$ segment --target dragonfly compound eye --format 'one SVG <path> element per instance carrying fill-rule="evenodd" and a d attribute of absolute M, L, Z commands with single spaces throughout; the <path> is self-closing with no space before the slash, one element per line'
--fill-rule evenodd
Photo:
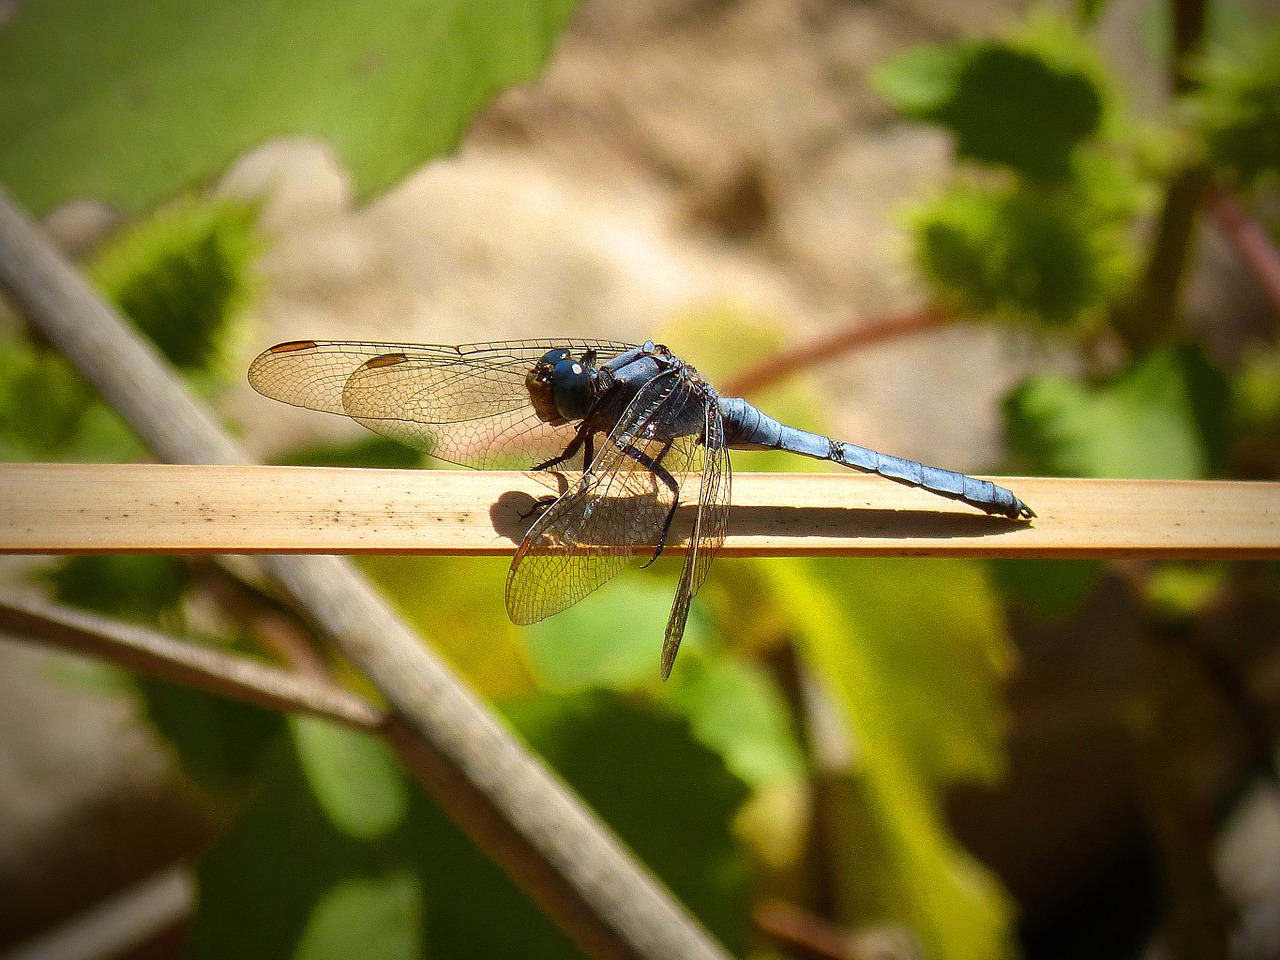
<path fill-rule="evenodd" d="M 546 352 L 536 365 L 536 367 L 548 370 L 553 369 L 557 363 L 570 357 L 570 352 L 566 349 L 562 348 L 558 348 Z"/>
<path fill-rule="evenodd" d="M 582 362 L 566 357 L 555 364 L 552 375 L 552 388 L 555 404 L 561 416 L 568 420 L 578 420 L 585 416 L 590 405 L 591 397 L 591 374 Z"/>
<path fill-rule="evenodd" d="M 563 424 L 566 420 L 557 407 L 553 387 L 556 365 L 570 357 L 570 353 L 567 349 L 559 348 L 546 352 L 528 371 L 525 381 L 531 403 L 537 416 L 541 421 L 555 425 Z"/>

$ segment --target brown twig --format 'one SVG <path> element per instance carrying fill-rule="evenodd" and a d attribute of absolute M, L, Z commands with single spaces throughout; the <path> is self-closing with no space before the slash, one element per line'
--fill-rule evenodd
<path fill-rule="evenodd" d="M 1270 303 L 1275 313 L 1280 317 L 1280 253 L 1267 234 L 1252 218 L 1237 198 L 1221 185 L 1215 183 L 1208 186 L 1205 197 L 1207 210 L 1223 236 L 1233 248 L 1242 263 L 1251 274 Z"/>
<path fill-rule="evenodd" d="M 1117 307 L 1112 317 L 1113 325 L 1131 352 L 1138 353 L 1173 337 L 1180 321 L 1182 294 L 1191 253 L 1191 244 L 1203 191 L 1210 179 L 1207 171 L 1200 167 L 1192 167 L 1175 175 L 1165 193 L 1144 271 L 1132 296 Z"/>
<path fill-rule="evenodd" d="M 366 470 L 297 467 L 86 464 L 0 464 L 5 509 L 0 512 L 0 552 L 55 553 L 108 552 L 250 553 L 409 553 L 443 555 L 512 555 L 528 526 L 519 516 L 544 488 L 534 477 L 507 472 Z M 999 478 L 1038 511 L 1031 524 L 982 515 L 977 509 L 874 476 L 844 471 L 818 474 L 736 474 L 723 556 L 903 555 L 1061 557 L 1272 558 L 1280 555 L 1280 482 Z M 673 548 L 687 535 L 688 519 L 679 513 Z"/>
<path fill-rule="evenodd" d="M 210 596 L 223 612 L 245 628 L 268 655 L 298 674 L 317 680 L 330 680 L 330 671 L 301 622 L 287 609 L 216 562 L 194 558 L 188 560 L 197 586 Z"/>
<path fill-rule="evenodd" d="M 724 958 L 723 950 L 545 765 L 529 753 L 453 674 L 422 637 L 397 615 L 348 561 L 334 556 L 267 556 L 259 561 L 311 625 L 367 676 L 403 719 L 403 735 L 423 759 L 414 772 L 440 804 L 588 954 L 602 958 L 706 958 Z M 56 253 L 6 195 L 0 191 L 0 281 L 35 326 L 81 371 L 160 459 L 179 463 L 244 464 L 244 456 L 217 426 L 211 413 L 185 390 L 156 351 L 90 288 L 78 272 Z"/>
<path fill-rule="evenodd" d="M 815 960 L 867 960 L 867 953 L 859 949 L 849 933 L 817 915 L 794 905 L 770 899 L 758 905 L 753 912 L 754 925 L 762 932 L 797 955 Z"/>
<path fill-rule="evenodd" d="M 207 646 L 183 641 L 155 631 L 61 605 L 31 599 L 0 591 L 0 630 L 15 636 L 39 640 L 67 650 L 100 658 L 138 673 L 247 702 L 268 709 L 317 715 L 366 730 L 378 729 L 384 720 L 380 712 L 358 697 L 333 684 L 291 674 L 273 666 Z"/>
<path fill-rule="evenodd" d="M 748 396 L 810 365 L 831 360 L 846 352 L 940 327 L 947 319 L 947 313 L 939 307 L 927 306 L 920 309 L 897 315 L 892 315 L 869 321 L 855 320 L 841 328 L 794 349 L 780 353 L 728 380 L 720 392 L 727 396 Z"/>

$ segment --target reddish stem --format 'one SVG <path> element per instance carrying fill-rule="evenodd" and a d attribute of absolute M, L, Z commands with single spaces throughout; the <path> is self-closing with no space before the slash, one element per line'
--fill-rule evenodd
<path fill-rule="evenodd" d="M 1208 211 L 1221 233 L 1259 285 L 1276 313 L 1280 316 L 1280 253 L 1267 234 L 1250 216 L 1248 212 L 1232 194 L 1218 184 L 1211 184 L 1206 191 L 1206 203 Z"/>
<path fill-rule="evenodd" d="M 769 900 L 758 905 L 753 912 L 753 919 L 757 928 L 798 955 L 819 960 L 865 960 L 862 952 L 857 949 L 851 936 L 844 930 L 802 908 L 776 900 Z"/>
<path fill-rule="evenodd" d="M 805 367 L 830 360 L 844 352 L 862 348 L 885 341 L 941 327 L 947 317 L 947 313 L 937 306 L 927 306 L 911 312 L 884 317 L 870 321 L 854 320 L 842 328 L 795 349 L 782 352 L 736 376 L 724 384 L 723 393 L 729 396 L 747 396 L 788 376 Z"/>

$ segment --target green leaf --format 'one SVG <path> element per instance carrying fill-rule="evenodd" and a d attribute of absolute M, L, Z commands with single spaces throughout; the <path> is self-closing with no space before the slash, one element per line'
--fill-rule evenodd
<path fill-rule="evenodd" d="M 945 826 L 940 787 L 954 779 L 991 780 L 1003 767 L 1002 733 L 1004 722 L 999 686 L 1011 658 L 1001 621 L 999 604 L 984 577 L 982 565 L 960 561 L 878 560 L 774 562 L 761 567 L 779 604 L 791 614 L 803 655 L 842 713 L 856 748 L 856 769 L 889 880 L 888 892 L 899 919 L 912 923 L 932 955 L 949 960 L 981 960 L 1006 954 L 1011 950 L 1013 909 L 999 883 L 957 845 Z"/>
<path fill-rule="evenodd" d="M 350 836 L 368 840 L 385 835 L 403 820 L 409 804 L 408 788 L 399 767 L 383 745 L 370 736 L 315 717 L 294 716 L 290 724 L 301 766 L 315 796 L 334 826 Z"/>
<path fill-rule="evenodd" d="M 1134 271 L 1128 233 L 1128 211 L 1115 211 L 1106 198 L 1094 195 L 1089 184 L 1054 190 L 1010 186 L 982 187 L 960 184 L 909 213 L 917 263 L 941 299 L 964 313 L 1039 323 L 1052 328 L 1074 327 L 1084 329 L 1099 322 L 1106 308 L 1124 288 Z"/>
<path fill-rule="evenodd" d="M 423 467 L 423 457 L 419 452 L 400 443 L 379 435 L 370 435 L 361 437 L 348 443 L 317 446 L 292 451 L 272 462 L 301 466 L 352 467 L 403 469 Z"/>
<path fill-rule="evenodd" d="M 187 569 L 178 558 L 156 554 L 84 554 L 63 559 L 43 575 L 53 587 L 55 596 L 59 601 L 117 616 L 153 624 L 171 623 L 188 581 Z"/>
<path fill-rule="evenodd" d="M 1213 164 L 1231 171 L 1239 181 L 1248 185 L 1265 173 L 1280 174 L 1280 23 L 1272 22 L 1252 31 L 1238 42 L 1219 48 L 1205 59 L 1197 72 L 1203 88 L 1192 98 L 1193 113 Z"/>
<path fill-rule="evenodd" d="M 651 685 L 658 677 L 664 631 L 671 609 L 675 587 L 671 580 L 626 573 L 560 614 L 528 627 L 524 635 L 534 673 L 548 690 L 569 692 L 596 686 L 626 687 Z M 691 651 L 703 648 L 705 631 L 696 608 L 690 616 L 682 646 L 681 663 L 692 659 Z"/>
<path fill-rule="evenodd" d="M 744 951 L 749 928 L 747 867 L 730 827 L 748 792 L 742 783 L 726 771 L 721 759 L 691 738 L 688 725 L 652 704 L 630 702 L 613 693 L 596 692 L 565 697 L 544 695 L 505 705 L 506 718 L 559 775 L 600 814 L 622 840 L 732 952 Z M 408 853 L 423 881 L 431 916 L 427 928 L 427 956 L 520 960 L 559 960 L 582 956 L 557 927 L 428 800 L 416 801 L 403 831 L 396 835 L 395 850 Z"/>
<path fill-rule="evenodd" d="M 186 951 L 187 960 L 276 960 L 280 958 L 329 956 L 359 935 L 360 947 L 340 955 L 393 959 L 421 956 L 423 897 L 402 839 L 367 842 L 337 830 L 309 788 L 290 737 L 277 737 L 260 766 L 264 776 L 258 798 L 229 831 L 221 837 L 197 866 L 198 904 Z M 431 851 L 419 849 L 412 852 L 426 860 Z"/>
<path fill-rule="evenodd" d="M 376 878 L 352 878 L 341 880 L 323 895 L 308 919 L 294 957 L 298 960 L 349 960 L 354 957 L 376 960 L 412 960 L 423 955 L 421 948 L 423 919 L 421 882 L 413 874 L 404 872 Z"/>
<path fill-rule="evenodd" d="M 66 461 L 101 462 L 123 462 L 133 459 L 142 450 L 138 440 L 118 416 L 95 398 L 94 392 L 80 374 L 61 356 L 36 344 L 17 337 L 0 337 L 0 460 L 56 459 Z"/>
<path fill-rule="evenodd" d="M 746 786 L 726 769 L 722 759 L 692 738 L 688 725 L 653 705 L 634 704 L 615 693 L 601 691 L 567 697 L 543 697 L 504 706 L 504 712 L 515 727 L 695 915 L 735 955 L 745 951 L 749 927 L 747 862 L 731 831 L 733 818 L 749 795 Z M 433 953 L 444 956 L 560 957 L 565 951 L 540 952 L 534 945 L 551 944 L 529 928 L 519 929 L 511 943 L 491 944 L 489 934 L 469 928 L 457 929 L 448 939 L 432 940 Z M 489 904 L 476 904 L 467 921 L 487 927 L 494 922 Z"/>
<path fill-rule="evenodd" d="M 1200 348 L 1187 345 L 1153 350 L 1108 382 L 1092 385 L 1069 377 L 1049 376 L 1030 379 L 1012 392 L 1005 400 L 1006 429 L 1011 450 L 1028 469 L 1049 475 L 1117 478 L 1198 479 L 1217 473 L 1225 463 L 1229 388 L 1225 376 L 1206 359 Z"/>
<path fill-rule="evenodd" d="M 892 102 L 897 109 L 909 116 L 933 121 L 956 97 L 961 75 L 975 49 L 970 45 L 958 44 L 945 46 L 920 46 L 912 47 L 874 68 L 870 75 L 871 86 Z"/>
<path fill-rule="evenodd" d="M 573 0 L 411 0 L 354 6 L 337 0 L 302 0 L 269 4 L 236 0 L 190 5 L 148 0 L 115 7 L 85 0 L 43 0 L 20 5 L 0 34 L 0 181 L 37 215 L 72 197 L 93 196 L 135 213 L 218 172 L 244 150 L 283 134 L 313 136 L 331 143 L 352 174 L 358 197 L 366 198 L 457 143 L 470 117 L 504 87 L 532 78 L 541 66 L 574 6 Z"/>
<path fill-rule="evenodd" d="M 360 565 L 412 623 L 418 627 L 471 685 L 493 700 L 531 694 L 537 686 L 529 668 L 520 630 L 507 618 L 504 596 L 509 560 L 498 557 L 485 558 L 374 556 L 361 558 Z"/>
<path fill-rule="evenodd" d="M 755 790 L 781 780 L 798 780 L 806 774 L 804 758 L 794 730 L 792 716 L 780 691 L 767 673 L 753 663 L 722 656 L 683 660 L 680 668 L 663 687 L 663 700 L 687 718 L 696 739 L 723 757 L 726 767 Z"/>
<path fill-rule="evenodd" d="M 1035 182 L 1062 182 L 1070 176 L 1072 150 L 1098 132 L 1103 118 L 1103 97 L 1089 73 L 1052 61 L 1036 52 L 1005 43 L 979 42 L 945 48 L 917 49 L 878 68 L 872 83 L 908 116 L 943 126 L 953 133 L 959 157 L 1006 166 Z"/>
<path fill-rule="evenodd" d="M 79 429 L 66 445 L 61 446 L 57 452 L 58 459 L 79 462 L 117 463 L 134 461 L 144 456 L 147 452 L 134 432 L 116 412 L 98 400 L 94 400 L 86 410 L 81 420 Z"/>
<path fill-rule="evenodd" d="M 296 737 L 280 737 L 259 765 L 264 778 L 256 801 L 198 865 L 199 903 L 188 951 L 190 959 L 347 956 L 400 957 L 429 956 L 532 960 L 581 956 L 558 929 L 426 796 L 411 790 L 407 812 L 395 828 L 369 841 L 340 829 L 312 788 Z M 611 693 L 563 698 L 544 696 L 509 705 L 508 717 L 521 735 L 610 823 L 622 839 L 732 950 L 744 949 L 749 925 L 747 863 L 730 827 L 748 792 L 717 756 L 694 740 L 687 724 L 654 705 L 633 704 Z"/>
<path fill-rule="evenodd" d="M 113 238 L 96 257 L 90 272 L 99 287 L 176 366 L 189 370 L 210 365 L 231 320 L 248 304 L 252 288 L 252 266 L 261 246 L 255 230 L 256 208 L 240 201 L 189 201 L 145 219 Z"/>
<path fill-rule="evenodd" d="M 76 434 L 94 395 L 85 380 L 62 358 L 25 340 L 14 337 L 4 337 L 0 342 L 0 440 L 7 453 L 6 458 L 23 459 L 55 456 Z"/>
<path fill-rule="evenodd" d="M 1100 561 L 1090 560 L 1048 559 L 1026 560 L 1006 558 L 989 561 L 994 582 L 1006 598 L 1047 619 L 1060 618 L 1070 615 L 1082 605 L 1101 577 L 1102 565 Z"/>
<path fill-rule="evenodd" d="M 283 728 L 283 720 L 278 713 L 191 688 L 138 676 L 135 683 L 144 700 L 147 719 L 156 731 L 173 749 L 179 764 L 185 774 L 216 797 L 232 797 L 252 782 L 258 771 L 262 757 Z"/>

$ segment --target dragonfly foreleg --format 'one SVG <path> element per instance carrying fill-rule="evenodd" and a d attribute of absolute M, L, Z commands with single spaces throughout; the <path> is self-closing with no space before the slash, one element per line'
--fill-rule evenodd
<path fill-rule="evenodd" d="M 588 421 L 584 420 L 572 439 L 560 455 L 538 464 L 531 469 L 535 471 L 542 471 L 561 464 L 572 458 L 585 445 L 584 470 L 589 469 L 592 457 L 592 440 L 594 432 L 588 425 Z"/>

